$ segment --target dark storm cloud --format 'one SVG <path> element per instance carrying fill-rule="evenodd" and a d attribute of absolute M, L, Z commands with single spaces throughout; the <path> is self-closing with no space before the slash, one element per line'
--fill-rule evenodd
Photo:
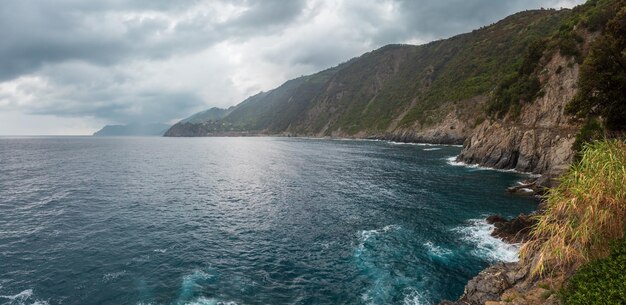
<path fill-rule="evenodd" d="M 103 65 L 110 65 L 122 60 L 138 58 L 166 56 L 179 51 L 191 50 L 210 42 L 215 38 L 211 32 L 193 35 L 183 31 L 164 32 L 169 26 L 168 21 L 157 17 L 143 20 L 120 20 L 112 15 L 126 8 L 130 14 L 142 4 L 148 9 L 173 9 L 179 6 L 160 4 L 164 2 L 156 1 L 154 5 L 146 1 L 130 1 L 125 8 L 117 1 L 112 1 L 108 7 L 105 1 L 89 1 L 90 5 L 75 1 L 24 1 L 4 1 L 0 6 L 0 36 L 2 40 L 0 47 L 0 80 L 4 80 L 37 70 L 43 64 L 60 62 L 68 60 L 83 60 Z"/>
<path fill-rule="evenodd" d="M 70 1 L 66 0 L 48 1 L 20 0 L 0 3 L 0 36 L 2 40 L 0 47 L 0 81 L 10 79 L 37 70 L 42 64 L 59 62 L 74 59 L 83 60 L 103 65 L 110 65 L 123 60 L 147 58 L 156 59 L 182 52 L 191 52 L 223 40 L 233 38 L 233 34 L 249 36 L 275 25 L 284 25 L 298 15 L 305 1 L 233 1 L 246 9 L 240 16 L 227 22 L 216 22 L 218 11 L 213 16 L 203 15 L 181 19 L 171 28 L 171 21 L 161 15 L 175 14 L 191 8 L 201 1 Z M 116 18 L 115 14 L 143 13 L 155 12 L 155 16 L 143 18 Z"/>
<path fill-rule="evenodd" d="M 0 108 L 29 113 L 98 118 L 119 122 L 142 119 L 165 121 L 185 116 L 204 107 L 232 105 L 254 90 L 267 90 L 290 77 L 323 69 L 388 43 L 421 42 L 447 37 L 494 22 L 510 14 L 524 9 L 569 5 L 582 0 L 472 0 L 371 0 L 349 1 L 311 0 L 243 0 L 225 1 L 115 0 L 86 1 L 72 0 L 6 0 L 0 2 Z"/>
<path fill-rule="evenodd" d="M 280 0 L 266 0 L 264 1 L 246 1 L 245 3 L 249 6 L 245 13 L 231 22 L 229 26 L 234 29 L 243 28 L 264 28 L 271 25 L 283 25 L 289 23 L 300 14 L 307 2 L 303 0 L 292 0 L 288 1 Z"/>

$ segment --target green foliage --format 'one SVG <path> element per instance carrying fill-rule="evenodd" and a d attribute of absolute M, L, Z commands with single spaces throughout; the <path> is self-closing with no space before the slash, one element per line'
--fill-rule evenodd
<path fill-rule="evenodd" d="M 496 89 L 491 99 L 487 105 L 487 112 L 491 115 L 496 115 L 500 117 L 510 111 L 512 117 L 517 117 L 517 116 L 521 110 L 521 106 L 520 102 L 530 102 L 539 94 L 541 87 L 540 83 L 536 75 L 526 75 L 512 74 L 507 77 Z"/>
<path fill-rule="evenodd" d="M 610 18 L 611 20 L 624 4 L 624 1 L 618 0 L 589 0 L 579 8 L 575 19 L 570 23 L 579 23 L 591 31 L 603 31 Z"/>
<path fill-rule="evenodd" d="M 524 245 L 521 250 L 522 259 L 531 265 L 533 274 L 542 275 L 552 270 L 567 272 L 591 260 L 603 257 L 607 254 L 609 241 L 623 237 L 626 229 L 626 161 L 626 144 L 619 139 L 591 142 L 584 146 L 581 160 L 573 165 L 567 173 L 561 178 L 558 186 L 549 190 L 546 199 L 546 210 L 537 217 L 537 222 L 532 231 L 533 239 Z"/>
<path fill-rule="evenodd" d="M 606 135 L 605 130 L 601 123 L 595 118 L 592 117 L 587 119 L 587 120 L 576 136 L 572 149 L 576 152 L 580 153 L 585 144 L 593 142 L 593 141 L 602 139 Z"/>
<path fill-rule="evenodd" d="M 545 40 L 536 40 L 528 46 L 521 59 L 521 63 L 516 71 L 505 77 L 500 83 L 492 95 L 487 107 L 488 114 L 492 115 L 496 115 L 500 117 L 509 112 L 513 118 L 518 116 L 521 109 L 520 102 L 530 102 L 536 97 L 540 90 L 541 86 L 536 74 L 537 67 L 545 49 Z"/>
<path fill-rule="evenodd" d="M 626 239 L 621 239 L 613 243 L 610 256 L 606 258 L 594 261 L 580 268 L 575 275 L 571 277 L 566 285 L 559 294 L 564 304 L 565 305 L 600 305 L 611 304 L 613 305 L 626 304 Z"/>
<path fill-rule="evenodd" d="M 572 14 L 563 21 L 558 31 L 554 34 L 549 43 L 549 49 L 558 49 L 561 55 L 575 57 L 578 62 L 582 62 L 583 56 L 581 48 L 583 40 L 580 29 L 582 28 L 592 32 L 604 30 L 607 23 L 610 19 L 614 17 L 616 12 L 619 11 L 624 4 L 622 0 L 590 0 L 582 5 L 575 7 Z"/>
<path fill-rule="evenodd" d="M 426 126 L 440 122 L 456 103 L 478 101 L 490 95 L 487 108 L 490 115 L 519 114 L 524 102 L 530 102 L 542 93 L 539 75 L 543 57 L 547 58 L 558 49 L 567 54 L 579 54 L 582 29 L 578 30 L 579 25 L 604 28 L 603 24 L 622 0 L 593 0 L 571 10 L 536 10 L 517 13 L 489 26 L 468 33 L 418 46 L 404 45 L 389 45 L 322 72 L 288 81 L 276 89 L 253 96 L 233 108 L 227 116 L 214 122 L 205 122 L 194 128 L 197 134 L 231 131 L 238 132 L 289 133 L 328 135 L 338 131 L 344 134 L 353 134 L 364 132 L 369 134 L 382 133 L 398 128 L 417 125 Z M 584 118 L 588 110 L 600 110 L 586 98 L 581 100 L 584 107 L 571 107 Z M 482 109 L 472 107 L 472 118 L 485 116 Z M 595 77 L 589 76 L 589 85 Z"/>
<path fill-rule="evenodd" d="M 581 67 L 578 84 L 580 89 L 574 98 L 567 106 L 567 111 L 580 117 L 595 116 L 600 116 L 605 119 L 607 130 L 620 131 L 626 130 L 626 6 L 619 11 L 619 12 L 607 25 L 605 31 L 593 44 L 589 54 Z"/>
<path fill-rule="evenodd" d="M 559 50 L 562 56 L 568 56 L 573 57 L 580 61 L 582 54 L 580 46 L 583 41 L 582 37 L 571 30 L 567 31 L 559 32 L 555 42 L 556 46 Z"/>
<path fill-rule="evenodd" d="M 463 100 L 482 95 L 488 95 L 503 79 L 506 84 L 501 88 L 503 99 L 499 101 L 492 99 L 492 112 L 506 112 L 510 104 L 509 94 L 521 95 L 526 90 L 522 87 L 538 87 L 538 82 L 536 78 L 526 77 L 514 88 L 509 87 L 518 81 L 515 75 L 521 71 L 524 76 L 528 75 L 528 71 L 534 69 L 534 65 L 541 57 L 543 47 L 540 42 L 556 29 L 568 12 L 564 11 L 542 10 L 519 13 L 509 17 L 499 23 L 450 40 L 446 43 L 450 45 L 446 47 L 458 53 L 444 57 L 446 61 L 441 64 L 441 68 L 437 70 L 436 77 L 428 91 L 420 97 L 421 103 L 410 111 L 401 122 L 407 126 L 415 121 L 426 122 L 429 114 L 428 110 L 432 109 L 446 102 Z M 523 98 L 530 99 L 525 94 Z"/>
<path fill-rule="evenodd" d="M 520 102 L 527 102 L 537 97 L 540 93 L 540 84 L 537 77 L 537 73 L 542 55 L 557 50 L 563 56 L 576 58 L 576 62 L 582 62 L 583 58 L 582 48 L 583 38 L 579 33 L 582 26 L 589 31 L 602 30 L 606 28 L 610 30 L 615 27 L 607 26 L 607 22 L 612 18 L 623 22 L 626 18 L 622 16 L 613 17 L 624 5 L 624 0 L 592 0 L 575 8 L 572 13 L 563 18 L 551 37 L 537 40 L 528 47 L 517 70 L 503 78 L 494 91 L 487 106 L 488 114 L 500 117 L 508 113 L 514 118 L 521 109 Z M 585 77 L 588 83 L 600 83 L 605 80 L 600 77 L 589 72 L 591 68 L 583 66 L 581 70 L 581 82 Z M 613 99 L 613 105 L 625 105 L 614 113 L 615 118 L 619 117 L 626 121 L 626 104 L 619 99 Z M 624 86 L 616 85 L 614 82 L 599 90 L 607 90 L 620 91 L 622 100 L 626 97 Z M 577 107 L 571 107 L 571 112 L 581 113 L 581 117 L 585 117 L 592 107 Z M 624 38 L 626 34 L 620 30 L 612 36 Z M 604 76 L 622 80 L 626 79 L 618 74 Z M 622 45 L 622 50 L 614 50 L 615 54 L 626 56 Z M 617 70 L 620 66 L 613 63 L 613 70 Z M 555 73 L 561 73 L 562 69 L 560 66 Z M 608 64 L 595 70 L 605 69 Z M 572 104 L 586 104 L 578 101 Z M 590 95 L 595 94 L 589 89 Z M 619 61 L 626 64 L 626 61 Z"/>

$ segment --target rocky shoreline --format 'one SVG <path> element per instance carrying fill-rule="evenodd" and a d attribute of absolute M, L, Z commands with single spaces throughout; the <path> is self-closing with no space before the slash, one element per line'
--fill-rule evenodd
<path fill-rule="evenodd" d="M 556 289 L 565 281 L 563 276 L 544 279 L 534 278 L 530 273 L 530 266 L 519 261 L 510 263 L 497 263 L 486 268 L 468 282 L 461 297 L 455 301 L 443 300 L 438 305 L 533 305 L 537 304 L 550 305 L 556 305 L 560 304 L 555 293 Z M 494 225 L 491 235 L 511 244 L 518 244 L 526 242 L 531 238 L 530 234 L 532 226 L 536 223 L 534 216 L 543 211 L 545 206 L 543 200 L 536 210 L 529 215 L 521 214 L 511 219 L 507 219 L 499 215 L 492 215 L 486 218 L 487 223 Z M 519 185 L 511 187 L 506 190 L 513 194 L 528 195 L 528 191 L 518 192 L 522 189 L 529 189 L 533 195 L 543 194 L 547 188 L 555 186 L 554 179 L 543 176 L 524 181 Z"/>

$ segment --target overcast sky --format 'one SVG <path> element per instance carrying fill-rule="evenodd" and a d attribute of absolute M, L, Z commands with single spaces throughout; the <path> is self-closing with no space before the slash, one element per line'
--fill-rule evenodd
<path fill-rule="evenodd" d="M 272 89 L 288 79 L 322 70 L 389 43 L 406 43 L 419 44 L 465 32 L 497 21 L 512 13 L 527 9 L 571 7 L 584 1 L 578 0 L 356 0 L 349 1 L 313 0 L 243 0 L 226 1 L 177 0 L 1 0 L 0 5 L 0 135 L 51 134 L 90 134 L 105 124 L 135 122 L 173 122 L 210 107 L 225 107 L 237 104 L 251 94 Z"/>

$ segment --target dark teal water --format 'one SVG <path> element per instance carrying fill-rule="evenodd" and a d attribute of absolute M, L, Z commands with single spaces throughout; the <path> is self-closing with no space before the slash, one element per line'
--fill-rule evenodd
<path fill-rule="evenodd" d="M 385 142 L 315 140 L 270 138 L 0 138 L 0 304 L 427 304 L 444 298 L 453 299 L 460 295 L 467 280 L 493 261 L 516 259 L 516 250 L 490 237 L 483 217 L 490 214 L 514 215 L 535 209 L 535 201 L 508 196 L 503 190 L 524 177 L 517 174 L 450 165 L 447 159 L 461 151 L 459 147 L 404 145 Z"/>

